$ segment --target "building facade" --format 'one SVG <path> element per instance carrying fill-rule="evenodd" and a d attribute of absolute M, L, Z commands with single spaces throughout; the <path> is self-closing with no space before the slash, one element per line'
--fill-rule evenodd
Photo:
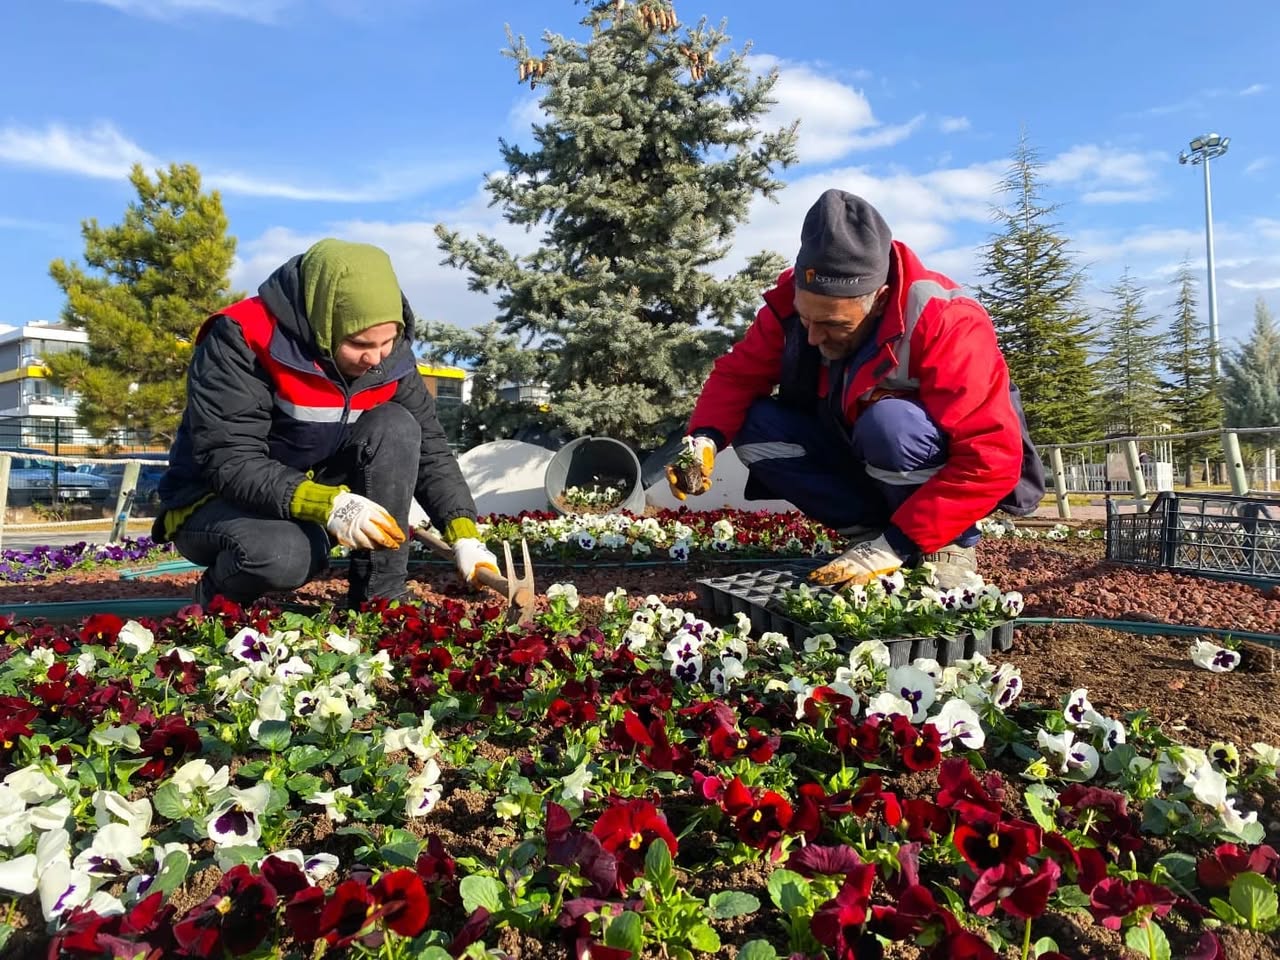
<path fill-rule="evenodd" d="M 93 442 L 86 431 L 75 424 L 77 395 L 50 382 L 43 358 L 53 354 L 85 348 L 88 334 L 59 324 L 35 322 L 21 326 L 0 325 L 0 446 L 11 447 L 61 443 L 78 445 Z"/>

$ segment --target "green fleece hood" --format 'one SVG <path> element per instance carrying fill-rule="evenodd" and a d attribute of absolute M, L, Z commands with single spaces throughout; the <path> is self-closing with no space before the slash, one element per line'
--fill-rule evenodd
<path fill-rule="evenodd" d="M 336 347 L 346 338 L 377 325 L 394 321 L 402 331 L 404 327 L 401 292 L 389 256 L 378 247 L 330 238 L 319 241 L 304 253 L 300 266 L 303 297 L 306 315 L 322 355 L 331 357 Z"/>

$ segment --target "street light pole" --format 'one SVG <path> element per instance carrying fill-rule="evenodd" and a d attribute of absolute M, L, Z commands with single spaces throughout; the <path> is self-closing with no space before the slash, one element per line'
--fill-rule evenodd
<path fill-rule="evenodd" d="M 1220 349 L 1212 218 L 1210 160 L 1225 155 L 1231 138 L 1211 133 L 1189 141 L 1190 151 L 1184 151 L 1178 156 L 1181 164 L 1203 165 L 1204 181 L 1206 234 L 1207 283 L 1209 306 L 1209 326 L 1211 374 L 1215 382 L 1219 374 L 1219 357 Z"/>

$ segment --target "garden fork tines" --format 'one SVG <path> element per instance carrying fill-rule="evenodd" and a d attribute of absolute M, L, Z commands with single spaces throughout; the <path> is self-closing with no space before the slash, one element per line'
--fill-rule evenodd
<path fill-rule="evenodd" d="M 510 544 L 504 541 L 504 575 L 483 567 L 477 570 L 475 578 L 478 583 L 506 596 L 508 604 L 508 617 L 514 611 L 518 616 L 517 622 L 525 622 L 532 619 L 536 611 L 536 589 L 532 562 L 526 540 L 521 539 L 523 574 L 519 577 L 515 577 L 515 567 Z M 423 527 L 415 527 L 412 532 L 413 537 L 427 545 L 442 558 L 452 559 L 454 554 L 453 547 L 449 545 L 435 532 Z"/>
<path fill-rule="evenodd" d="M 504 561 L 504 571 L 507 588 L 506 592 L 509 611 L 518 611 L 518 622 L 522 623 L 532 620 L 536 610 L 536 589 L 532 563 L 527 541 L 522 537 L 521 542 L 523 575 L 516 577 L 511 546 L 508 541 L 503 541 Z"/>

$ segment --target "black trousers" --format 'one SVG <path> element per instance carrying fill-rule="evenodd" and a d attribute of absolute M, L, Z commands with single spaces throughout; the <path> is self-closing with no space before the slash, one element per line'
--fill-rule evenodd
<path fill-rule="evenodd" d="M 327 569 L 331 542 L 322 524 L 265 516 L 222 498 L 216 498 L 199 507 L 176 532 L 173 540 L 181 556 L 207 568 L 196 590 L 196 602 L 206 602 L 219 594 L 241 603 L 251 603 L 267 592 L 295 590 Z M 315 468 L 315 481 L 332 485 L 343 484 L 386 508 L 407 534 L 409 508 L 416 484 L 421 445 L 421 429 L 410 412 L 396 403 L 386 403 L 364 413 L 348 427 L 339 451 Z M 354 607 L 374 597 L 399 598 L 405 596 L 409 541 L 397 550 L 351 551 L 348 602 Z"/>

